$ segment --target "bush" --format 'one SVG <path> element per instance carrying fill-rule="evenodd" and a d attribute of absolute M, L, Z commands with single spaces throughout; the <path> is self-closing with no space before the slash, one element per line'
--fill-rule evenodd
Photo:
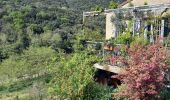
<path fill-rule="evenodd" d="M 159 99 L 160 97 L 160 92 L 162 88 L 163 90 L 165 80 L 164 79 L 164 74 L 161 74 L 168 70 L 168 65 L 166 61 L 166 57 L 167 59 L 170 55 L 170 53 L 164 48 L 162 44 L 158 43 L 156 44 L 144 46 L 142 45 L 136 45 L 128 50 L 128 57 L 125 57 L 121 56 L 114 59 L 116 59 L 120 62 L 126 67 L 124 71 L 116 77 L 119 78 L 122 82 L 122 83 L 127 85 L 127 88 L 120 92 L 115 95 L 118 97 L 126 97 L 129 99 L 148 99 L 146 100 Z"/>
<path fill-rule="evenodd" d="M 110 87 L 100 85 L 96 83 L 92 82 L 93 83 L 90 83 L 85 87 L 83 92 L 84 92 L 83 96 L 82 97 L 83 100 L 109 100 L 110 97 L 111 99 L 112 94 L 114 91 L 114 89 Z"/>
<path fill-rule="evenodd" d="M 0 91 L 4 91 L 8 88 L 5 86 L 1 85 L 0 87 Z"/>
<path fill-rule="evenodd" d="M 118 44 L 130 44 L 133 40 L 131 37 L 131 36 L 130 32 L 125 33 L 127 34 L 122 34 L 116 38 L 114 38 L 110 39 L 110 41 L 113 45 Z"/>
<path fill-rule="evenodd" d="M 109 4 L 109 9 L 116 9 L 118 7 L 118 3 L 114 2 L 115 1 L 110 1 Z"/>
<path fill-rule="evenodd" d="M 51 86 L 49 89 L 49 91 L 51 94 L 55 94 L 58 98 L 59 99 L 72 99 L 81 98 L 83 97 L 85 93 L 84 92 L 85 89 L 93 80 L 94 71 L 93 64 L 99 61 L 100 59 L 95 56 L 84 51 L 81 51 L 83 52 L 73 54 L 67 58 L 59 58 L 61 59 L 60 64 L 57 64 L 52 71 L 54 71 L 56 76 L 55 77 L 51 82 L 52 85 Z M 87 91 L 89 92 L 91 91 Z M 90 94 L 92 93 L 88 93 Z"/>
<path fill-rule="evenodd" d="M 161 95 L 162 99 L 165 100 L 169 100 L 170 98 L 170 92 L 166 91 L 167 90 L 162 90 Z"/>
<path fill-rule="evenodd" d="M 145 39 L 143 39 L 145 38 L 141 36 L 139 37 L 134 37 L 134 38 L 130 45 L 131 45 L 132 48 L 134 45 L 145 45 L 149 44 L 149 41 Z"/>

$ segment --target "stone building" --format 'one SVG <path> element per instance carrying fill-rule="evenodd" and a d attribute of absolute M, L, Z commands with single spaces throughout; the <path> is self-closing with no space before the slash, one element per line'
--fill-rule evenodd
<path fill-rule="evenodd" d="M 144 37 L 150 39 L 150 42 L 152 42 L 156 39 L 154 38 L 160 37 L 164 38 L 165 37 L 169 34 L 170 30 L 169 23 L 170 25 L 170 0 L 128 0 L 120 4 L 118 9 L 111 9 L 105 10 L 106 20 L 106 40 L 110 39 L 110 38 L 119 36 L 119 35 L 128 32 L 126 31 L 130 31 L 133 36 L 135 35 L 139 35 L 142 33 L 144 33 Z"/>
<path fill-rule="evenodd" d="M 133 36 L 143 36 L 145 40 L 149 38 L 150 42 L 154 42 L 156 39 L 161 38 L 164 40 L 169 34 L 170 32 L 170 0 L 128 0 L 119 5 L 120 6 L 116 9 L 110 9 L 104 10 L 104 12 L 97 11 L 89 12 L 84 12 L 83 15 L 84 18 L 90 16 L 97 16 L 102 15 L 106 16 L 106 40 L 110 40 L 113 36 L 115 38 L 122 34 L 130 33 L 132 37 Z M 111 76 L 118 74 L 119 74 L 123 71 L 122 67 L 109 64 L 102 64 L 98 63 L 93 66 L 98 69 L 96 76 L 94 77 L 95 81 L 101 84 L 110 84 L 115 87 L 120 84 L 120 83 L 118 79 L 113 79 Z M 169 76 L 167 73 L 167 79 L 169 82 Z M 103 54 L 105 48 L 103 46 Z M 112 79 L 112 81 L 109 80 Z"/>

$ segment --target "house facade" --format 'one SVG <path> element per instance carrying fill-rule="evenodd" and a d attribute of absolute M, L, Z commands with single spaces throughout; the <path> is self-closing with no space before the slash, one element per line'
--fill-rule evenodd
<path fill-rule="evenodd" d="M 120 35 L 121 34 L 128 32 L 131 32 L 132 35 L 140 35 L 142 32 L 144 35 L 144 37 L 150 39 L 151 43 L 155 38 L 160 37 L 165 37 L 169 34 L 170 30 L 169 24 L 170 22 L 169 20 L 170 16 L 170 0 L 128 0 L 126 1 L 120 5 L 118 9 L 113 9 L 105 10 L 106 20 L 106 40 L 108 40 L 112 38 L 112 37 L 116 37 Z M 152 35 L 155 34 L 154 36 Z"/>

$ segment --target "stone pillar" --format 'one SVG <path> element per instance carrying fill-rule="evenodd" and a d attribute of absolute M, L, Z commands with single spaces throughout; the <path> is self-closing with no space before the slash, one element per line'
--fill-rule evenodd
<path fill-rule="evenodd" d="M 162 19 L 161 22 L 161 35 L 160 33 L 161 42 L 163 42 L 164 34 L 165 21 L 165 20 Z"/>
<path fill-rule="evenodd" d="M 147 22 L 145 22 L 144 29 L 144 39 L 147 40 L 147 35 L 148 29 L 147 31 L 148 26 L 147 28 Z"/>
<path fill-rule="evenodd" d="M 154 43 L 153 30 L 153 24 L 151 24 L 150 31 L 151 32 L 150 39 L 150 43 Z"/>
<path fill-rule="evenodd" d="M 150 28 L 151 32 L 151 35 L 153 35 L 153 24 L 151 24 L 151 30 Z"/>
<path fill-rule="evenodd" d="M 140 19 L 137 19 L 136 22 L 136 33 L 139 38 L 140 34 L 141 23 Z"/>
<path fill-rule="evenodd" d="M 159 27 L 159 38 L 161 35 L 161 21 L 160 20 L 158 21 Z"/>
<path fill-rule="evenodd" d="M 150 43 L 154 43 L 153 35 L 150 35 Z"/>
<path fill-rule="evenodd" d="M 116 37 L 116 31 L 117 31 L 116 27 L 116 23 L 112 21 L 112 17 L 116 17 L 114 13 L 112 11 L 111 13 L 107 13 L 106 16 L 106 40 L 108 40 L 112 38 L 112 37 Z M 116 21 L 116 20 L 115 19 L 115 21 Z"/>

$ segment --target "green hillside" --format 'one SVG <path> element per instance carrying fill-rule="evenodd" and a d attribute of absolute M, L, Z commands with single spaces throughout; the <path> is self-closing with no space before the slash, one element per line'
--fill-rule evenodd
<path fill-rule="evenodd" d="M 109 40 L 105 40 L 105 36 L 106 16 L 103 15 L 99 16 L 95 15 L 87 17 L 83 19 L 83 12 L 88 11 L 98 11 L 102 12 L 106 9 L 110 9 L 117 8 L 119 4 L 126 0 L 0 0 L 0 100 L 111 100 L 114 98 L 118 100 L 139 99 L 143 100 L 169 100 L 170 96 L 168 89 L 170 82 L 168 81 L 168 70 L 170 62 L 169 55 L 170 36 L 166 37 L 166 39 L 162 38 L 160 43 L 157 35 L 152 33 L 151 30 L 160 32 L 161 17 L 156 17 L 152 16 L 144 19 L 148 26 L 140 29 L 140 34 L 132 36 L 132 27 L 136 26 L 129 17 L 136 18 L 132 15 L 125 19 L 127 20 L 120 19 L 126 16 L 123 14 L 118 16 L 121 18 L 118 20 L 121 24 L 119 26 L 121 34 L 117 37 Z M 93 67 L 97 63 L 103 66 L 110 66 L 124 70 L 121 74 L 117 74 L 101 70 L 98 70 Z M 152 38 L 158 39 L 156 43 L 149 44 L 149 38 L 152 34 Z M 153 18 L 157 19 L 158 27 L 155 26 L 153 22 Z M 170 22 L 169 17 L 162 18 Z M 142 37 L 144 32 L 146 32 L 146 38 Z M 168 22 L 165 27 L 168 29 L 169 25 Z M 111 18 L 113 21 L 118 19 Z M 136 12 L 136 7 L 133 13 Z M 159 28 L 159 31 L 154 29 Z M 102 51 L 106 48 L 105 52 Z M 151 14 L 148 11 L 147 14 Z M 128 21 L 128 25 L 124 25 L 127 23 Z"/>
<path fill-rule="evenodd" d="M 109 7 L 110 0 L 0 0 L 0 99 L 5 100 L 19 100 L 37 100 L 42 98 L 47 99 L 51 98 L 51 100 L 74 98 L 72 99 L 92 99 L 96 100 L 104 98 L 104 99 L 108 99 L 110 96 L 111 89 L 107 87 L 103 86 L 99 86 L 93 82 L 93 78 L 94 72 L 93 64 L 101 60 L 101 58 L 96 55 L 96 51 L 92 51 L 87 49 L 83 41 L 90 40 L 95 40 L 100 41 L 104 39 L 105 29 L 102 27 L 105 27 L 105 19 L 103 16 L 95 18 L 88 19 L 88 20 L 83 27 L 82 16 L 83 11 L 96 10 L 96 6 L 102 9 Z M 101 19 L 101 22 L 96 21 Z M 82 28 L 86 29 L 83 32 Z M 102 90 L 104 92 L 99 92 Z"/>

